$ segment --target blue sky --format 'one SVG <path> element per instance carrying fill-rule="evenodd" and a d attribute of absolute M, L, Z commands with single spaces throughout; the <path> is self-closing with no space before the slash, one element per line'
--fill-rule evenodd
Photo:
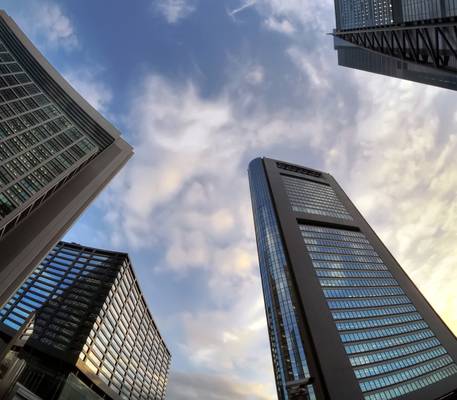
<path fill-rule="evenodd" d="M 89 102 L 117 126 L 135 149 L 135 156 L 67 235 L 66 240 L 130 253 L 147 300 L 173 356 L 168 399 L 223 399 L 272 400 L 275 394 L 258 267 L 246 171 L 249 160 L 257 156 L 270 156 L 328 171 L 333 174 L 444 319 L 457 332 L 457 268 L 456 234 L 457 151 L 455 93 L 443 90 L 338 67 L 330 36 L 326 35 L 334 27 L 333 0 L 162 0 L 110 1 L 0 0 L 1 7 L 7 10 L 49 60 Z"/>

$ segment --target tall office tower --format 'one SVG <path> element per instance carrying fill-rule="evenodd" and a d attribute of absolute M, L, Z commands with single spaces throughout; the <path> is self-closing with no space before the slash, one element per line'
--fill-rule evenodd
<path fill-rule="evenodd" d="M 52 248 L 74 221 L 125 163 L 132 154 L 132 149 L 119 135 L 118 131 L 111 125 L 82 98 L 68 84 L 44 58 L 5 12 L 0 11 L 0 255 L 0 305 L 4 304 L 7 300 Z"/>
<path fill-rule="evenodd" d="M 372 56 L 370 67 L 371 71 L 455 90 L 457 79 L 457 37 L 455 33 L 457 29 L 457 0 L 335 0 L 336 28 L 334 32 L 334 36 L 378 56 Z M 354 50 L 340 44 L 339 57 L 346 59 L 348 54 L 354 55 Z M 384 64 L 390 64 L 385 58 L 390 58 L 395 68 L 386 68 Z M 373 67 L 373 64 L 382 63 Z M 401 69 L 406 71 L 400 74 Z"/>
<path fill-rule="evenodd" d="M 453 399 L 457 397 L 457 340 L 408 277 L 330 174 L 271 159 L 254 159 L 249 166 L 249 175 L 259 259 L 273 363 L 279 399 L 342 400 L 422 400 Z"/>
<path fill-rule="evenodd" d="M 156 326 L 143 296 L 127 254 L 90 248 L 75 244 L 60 242 L 40 264 L 17 292 L 0 311 L 0 332 L 8 345 L 5 358 L 0 368 L 0 398 L 7 393 L 7 399 L 14 398 L 15 393 L 28 393 L 30 399 L 55 400 L 88 399 L 164 399 L 171 356 Z"/>

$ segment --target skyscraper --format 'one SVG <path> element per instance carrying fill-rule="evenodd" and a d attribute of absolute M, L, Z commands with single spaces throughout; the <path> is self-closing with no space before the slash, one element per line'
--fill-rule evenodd
<path fill-rule="evenodd" d="M 455 37 L 457 10 L 457 0 L 335 0 L 336 29 L 333 35 L 353 46 L 347 46 L 337 41 L 335 47 L 338 51 L 339 64 L 347 66 L 455 90 L 457 83 L 457 41 Z M 359 68 L 359 58 L 370 59 L 369 67 Z M 354 46 L 365 51 L 355 51 Z"/>
<path fill-rule="evenodd" d="M 55 244 L 75 220 L 132 155 L 132 149 L 120 136 L 118 131 L 110 124 L 81 97 L 75 91 L 43 57 L 6 13 L 2 11 L 0 15 L 0 255 L 0 305 L 4 303 Z"/>
<path fill-rule="evenodd" d="M 91 248 L 75 244 L 60 242 L 41 263 L 16 293 L 0 311 L 0 335 L 9 346 L 7 354 L 0 366 L 0 398 L 4 394 L 3 389 L 9 394 L 25 390 L 44 400 L 99 399 L 164 399 L 171 356 L 156 326 L 140 289 L 131 263 L 127 254 Z"/>
<path fill-rule="evenodd" d="M 253 160 L 248 168 L 260 267 L 272 356 L 279 399 L 342 400 L 386 400 L 390 399 L 417 400 L 454 399 L 457 395 L 457 340 L 402 269 L 331 175 L 311 169 L 267 158 Z"/>

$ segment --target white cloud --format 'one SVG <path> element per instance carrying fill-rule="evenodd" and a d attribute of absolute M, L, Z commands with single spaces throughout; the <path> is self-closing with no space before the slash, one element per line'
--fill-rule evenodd
<path fill-rule="evenodd" d="M 266 19 L 264 23 L 266 27 L 270 30 L 279 32 L 285 34 L 291 35 L 296 32 L 296 28 L 294 26 L 289 20 L 285 18 L 281 18 L 274 16 L 270 16 L 270 17 Z"/>
<path fill-rule="evenodd" d="M 179 400 L 183 399 L 190 400 L 229 400 L 238 399 L 261 400 L 271 400 L 270 391 L 260 384 L 246 384 L 230 377 L 199 373 L 171 372 L 169 388 L 167 394 L 167 399 L 172 400 Z"/>
<path fill-rule="evenodd" d="M 236 15 L 253 6 L 257 3 L 257 0 L 244 0 L 244 2 L 238 7 L 232 10 L 228 11 L 228 15 L 234 19 L 235 19 Z"/>
<path fill-rule="evenodd" d="M 40 42 L 45 46 L 54 47 L 62 47 L 68 49 L 72 49 L 78 46 L 78 41 L 73 24 L 69 17 L 65 15 L 60 5 L 52 2 L 42 2 L 34 7 L 34 12 L 24 18 L 24 23 L 20 26 L 27 31 Z"/>
<path fill-rule="evenodd" d="M 106 114 L 108 110 L 108 107 L 113 97 L 112 91 L 107 84 L 100 79 L 102 72 L 97 69 L 80 68 L 80 69 L 68 71 L 64 75 L 65 79 L 76 89 L 81 96 L 100 112 Z"/>
<path fill-rule="evenodd" d="M 154 6 L 157 11 L 163 15 L 167 22 L 171 24 L 175 24 L 184 19 L 194 12 L 196 8 L 195 0 L 154 0 Z"/>
<path fill-rule="evenodd" d="M 247 72 L 246 77 L 247 83 L 251 84 L 252 85 L 259 85 L 263 83 L 265 77 L 265 73 L 264 68 L 260 65 L 256 64 L 258 65 L 253 65 Z"/>
<path fill-rule="evenodd" d="M 324 33 L 330 31 L 334 24 L 333 18 L 333 12 L 334 2 L 330 0 L 311 1 L 307 0 L 258 0 L 256 3 L 256 8 L 261 15 L 265 17 L 265 24 L 267 28 L 289 35 L 297 31 L 300 27 L 300 35 L 305 30 L 311 30 Z"/>

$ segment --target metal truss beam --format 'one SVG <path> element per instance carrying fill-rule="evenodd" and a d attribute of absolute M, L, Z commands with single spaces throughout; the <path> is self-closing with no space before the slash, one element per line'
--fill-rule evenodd
<path fill-rule="evenodd" d="M 346 31 L 337 31 L 333 35 L 353 44 L 366 49 L 405 61 L 416 63 L 457 73 L 457 23 L 447 23 L 443 24 L 423 24 L 415 26 L 401 26 L 383 27 Z"/>

